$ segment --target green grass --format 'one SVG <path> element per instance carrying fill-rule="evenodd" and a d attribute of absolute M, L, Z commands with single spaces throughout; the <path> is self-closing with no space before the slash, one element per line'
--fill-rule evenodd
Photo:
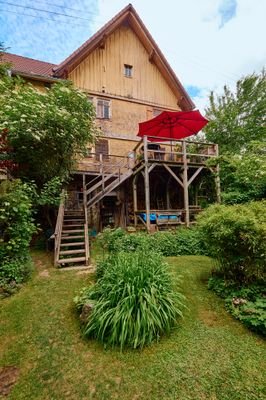
<path fill-rule="evenodd" d="M 72 300 L 78 290 L 92 280 L 91 276 L 78 274 L 74 271 L 58 271 L 53 269 L 47 256 L 41 252 L 35 252 L 34 257 L 37 268 L 35 276 L 18 294 L 1 302 L 0 355 L 1 365 L 16 365 L 20 370 L 19 379 L 7 399 L 18 400 L 62 400 L 67 399 L 80 400 L 85 399 L 166 400 L 251 400 L 266 399 L 265 375 L 266 346 L 262 338 L 250 332 L 224 310 L 223 301 L 206 289 L 206 280 L 211 267 L 211 260 L 205 257 L 181 257 L 168 259 L 172 270 L 183 275 L 184 289 L 189 309 L 184 312 L 184 320 L 179 328 L 156 344 L 150 346 L 141 351 L 131 350 L 122 353 L 118 350 L 104 350 L 98 342 L 82 339 Z M 49 270 L 49 276 L 39 276 L 41 270 Z"/>

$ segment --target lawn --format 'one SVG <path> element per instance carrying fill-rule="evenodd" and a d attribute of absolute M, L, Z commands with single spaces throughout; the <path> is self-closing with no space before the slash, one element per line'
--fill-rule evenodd
<path fill-rule="evenodd" d="M 18 367 L 13 377 L 16 382 L 7 398 L 11 400 L 62 400 L 66 399 L 81 400 L 97 399 L 146 400 L 166 399 L 195 400 L 237 400 L 266 399 L 265 376 L 266 346 L 262 338 L 250 332 L 224 310 L 223 301 L 206 289 L 206 281 L 213 262 L 206 257 L 181 257 L 168 259 L 172 271 L 183 276 L 184 292 L 187 298 L 187 309 L 178 329 L 159 343 L 146 348 L 142 351 L 126 351 L 122 353 L 117 350 L 105 349 L 94 341 L 84 340 L 81 336 L 78 322 L 72 300 L 76 292 L 94 276 L 75 271 L 57 271 L 52 266 L 49 258 L 44 252 L 35 252 L 33 256 L 37 268 L 33 278 L 18 294 L 1 302 L 0 319 L 0 366 L 13 366 Z"/>

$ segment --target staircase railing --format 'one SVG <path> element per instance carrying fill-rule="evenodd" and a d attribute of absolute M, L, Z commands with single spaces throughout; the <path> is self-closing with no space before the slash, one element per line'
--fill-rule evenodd
<path fill-rule="evenodd" d="M 99 175 L 98 175 L 92 180 L 88 183 L 86 185 L 86 191 L 87 195 L 88 195 L 102 185 L 111 178 L 115 176 L 116 177 L 118 177 L 130 169 L 128 161 L 128 157 L 116 156 L 113 157 L 122 159 L 118 162 L 111 162 L 105 163 L 103 159 L 103 155 L 99 153 L 100 164 L 100 168 Z M 104 186 L 101 187 L 104 188 Z M 100 181 L 99 179 L 100 176 Z"/>
<path fill-rule="evenodd" d="M 62 190 L 61 195 L 61 199 L 58 212 L 56 225 L 54 235 L 55 240 L 54 253 L 54 265 L 56 266 L 60 265 L 58 264 L 60 248 L 62 232 L 63 222 L 64 218 L 65 198 L 65 190 Z"/>
<path fill-rule="evenodd" d="M 85 220 L 84 227 L 84 232 L 85 250 L 85 256 L 86 260 L 85 261 L 85 265 L 88 265 L 90 260 L 89 240 L 88 229 L 88 221 L 87 202 L 87 197 L 85 180 L 84 178 L 83 183 L 83 198 L 84 216 Z"/>
<path fill-rule="evenodd" d="M 132 168 L 130 167 L 128 157 L 121 157 L 121 161 L 115 163 L 109 164 L 101 163 L 100 175 L 96 177 L 86 185 L 85 191 L 87 199 L 87 207 L 90 207 L 111 191 L 129 176 L 130 176 L 132 172 Z M 102 156 L 100 153 L 100 161 L 102 161 Z M 99 190 L 98 192 L 94 193 L 98 188 Z M 111 178 L 113 180 L 110 182 Z"/>

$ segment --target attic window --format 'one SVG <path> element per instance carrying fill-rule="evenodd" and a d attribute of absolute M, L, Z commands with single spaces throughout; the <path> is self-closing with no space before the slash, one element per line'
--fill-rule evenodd
<path fill-rule="evenodd" d="M 124 64 L 124 75 L 127 77 L 132 77 L 133 67 L 132 65 Z"/>

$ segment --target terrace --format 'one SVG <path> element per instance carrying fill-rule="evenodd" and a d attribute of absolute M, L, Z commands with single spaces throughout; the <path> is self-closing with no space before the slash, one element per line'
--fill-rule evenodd
<path fill-rule="evenodd" d="M 89 152 L 87 156 L 79 162 L 77 173 L 84 175 L 84 192 L 86 196 L 86 202 L 88 209 L 110 194 L 114 194 L 116 189 L 122 186 L 125 181 L 130 182 L 130 194 L 126 201 L 132 205 L 131 220 L 129 215 L 127 224 L 134 224 L 136 228 L 140 223 L 149 231 L 157 229 L 170 227 L 181 224 L 189 225 L 195 221 L 195 217 L 201 208 L 197 198 L 191 201 L 189 199 L 189 191 L 193 184 L 199 180 L 206 170 L 215 169 L 208 167 L 207 160 L 218 156 L 218 146 L 212 143 L 198 142 L 189 140 L 176 140 L 166 141 L 160 138 L 144 136 L 133 149 L 124 154 L 112 154 L 105 152 Z M 220 201 L 220 191 L 219 176 L 215 173 L 215 180 L 217 201 Z M 179 201 L 170 200 L 178 191 Z M 155 187 L 160 179 L 161 192 Z"/>

